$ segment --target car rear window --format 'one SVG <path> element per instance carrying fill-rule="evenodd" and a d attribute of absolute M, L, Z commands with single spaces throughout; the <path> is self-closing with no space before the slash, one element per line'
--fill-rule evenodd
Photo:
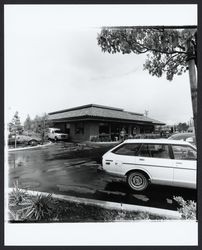
<path fill-rule="evenodd" d="M 113 150 L 112 153 L 114 153 L 120 155 L 126 155 L 133 156 L 137 155 L 138 152 L 140 148 L 141 144 L 137 143 L 127 143 L 125 144 L 124 144 Z"/>
<path fill-rule="evenodd" d="M 176 145 L 172 145 L 173 152 L 174 156 L 175 159 L 180 160 L 196 160 L 197 158 L 197 154 L 196 150 L 195 150 L 192 148 L 188 146 Z"/>

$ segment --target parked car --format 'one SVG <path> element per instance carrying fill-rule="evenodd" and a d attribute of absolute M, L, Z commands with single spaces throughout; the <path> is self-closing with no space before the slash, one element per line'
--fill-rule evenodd
<path fill-rule="evenodd" d="M 181 140 L 186 141 L 194 145 L 196 145 L 196 140 L 195 133 L 178 133 L 174 134 L 167 139 L 172 140 Z"/>
<path fill-rule="evenodd" d="M 21 134 L 21 135 L 19 134 L 17 135 L 16 136 L 16 143 L 19 144 L 24 144 L 33 146 L 37 145 L 41 143 L 41 139 L 38 137 L 34 136 L 30 136 Z M 11 133 L 8 136 L 8 144 L 10 145 L 15 144 L 15 134 Z"/>
<path fill-rule="evenodd" d="M 49 140 L 55 140 L 53 141 L 63 140 L 67 140 L 69 138 L 68 134 L 63 133 L 59 128 L 49 128 L 48 137 Z"/>
<path fill-rule="evenodd" d="M 136 134 L 133 139 L 156 139 L 159 138 L 157 139 L 161 138 L 161 137 L 160 133 L 146 133 L 144 134 Z"/>
<path fill-rule="evenodd" d="M 160 139 L 131 139 L 126 141 L 113 148 L 103 155 L 102 162 L 102 170 L 113 175 L 125 178 L 130 188 L 135 191 L 144 191 L 150 184 L 154 184 L 174 186 L 189 188 L 196 188 L 196 164 L 197 154 L 196 147 L 187 142 L 174 140 Z"/>

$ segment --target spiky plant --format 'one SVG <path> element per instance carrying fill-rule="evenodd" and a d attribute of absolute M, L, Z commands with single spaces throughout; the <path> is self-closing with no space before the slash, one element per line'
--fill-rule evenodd
<path fill-rule="evenodd" d="M 27 207 L 26 211 L 23 215 L 22 219 L 27 221 L 28 220 L 32 220 L 36 221 L 43 220 L 49 220 L 51 216 L 52 212 L 52 208 L 50 206 L 50 202 L 52 198 L 52 195 L 50 194 L 46 196 L 44 196 L 40 194 L 38 195 L 39 194 L 35 195 L 37 196 L 31 197 L 31 205 Z"/>
<path fill-rule="evenodd" d="M 23 205 L 28 205 L 29 203 L 27 204 L 27 199 L 28 195 L 26 191 L 22 190 L 20 190 L 19 185 L 17 180 L 13 185 L 14 185 L 14 188 L 13 188 L 11 193 L 9 195 L 9 206 Z"/>

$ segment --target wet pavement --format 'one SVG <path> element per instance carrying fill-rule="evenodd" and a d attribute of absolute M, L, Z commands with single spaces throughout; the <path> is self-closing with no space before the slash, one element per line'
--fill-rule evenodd
<path fill-rule="evenodd" d="M 99 147 L 95 148 L 78 146 L 65 142 L 59 142 L 42 148 L 38 148 L 27 150 L 9 152 L 8 158 L 9 170 L 9 186 L 12 187 L 16 181 L 20 188 L 25 188 L 38 191 L 70 195 L 79 197 L 83 197 L 115 202 L 139 205 L 176 210 L 177 206 L 176 202 L 173 200 L 173 196 L 181 196 L 186 200 L 196 200 L 197 195 L 195 190 L 182 188 L 158 186 L 152 186 L 146 191 L 141 193 L 136 193 L 130 190 L 130 189 L 124 181 L 110 176 L 97 170 L 98 167 L 101 162 L 101 156 L 111 147 Z"/>

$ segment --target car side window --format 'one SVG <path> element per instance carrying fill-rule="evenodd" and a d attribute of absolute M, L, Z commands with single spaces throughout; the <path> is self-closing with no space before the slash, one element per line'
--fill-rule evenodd
<path fill-rule="evenodd" d="M 168 145 L 162 144 L 143 144 L 139 152 L 139 156 L 148 157 L 156 158 L 160 158 L 169 159 L 170 158 L 169 149 Z"/>
<path fill-rule="evenodd" d="M 148 144 L 142 144 L 142 146 L 141 147 L 138 155 L 144 157 L 150 157 L 150 152 L 148 146 Z"/>
<path fill-rule="evenodd" d="M 174 159 L 181 160 L 196 160 L 197 158 L 197 154 L 196 150 L 195 150 L 192 148 L 188 146 L 176 145 L 172 145 L 173 152 L 174 156 Z"/>
<path fill-rule="evenodd" d="M 126 155 L 133 156 L 137 155 L 138 152 L 141 144 L 129 143 L 128 144 L 124 144 L 117 148 L 112 151 L 114 153 L 120 155 Z"/>

